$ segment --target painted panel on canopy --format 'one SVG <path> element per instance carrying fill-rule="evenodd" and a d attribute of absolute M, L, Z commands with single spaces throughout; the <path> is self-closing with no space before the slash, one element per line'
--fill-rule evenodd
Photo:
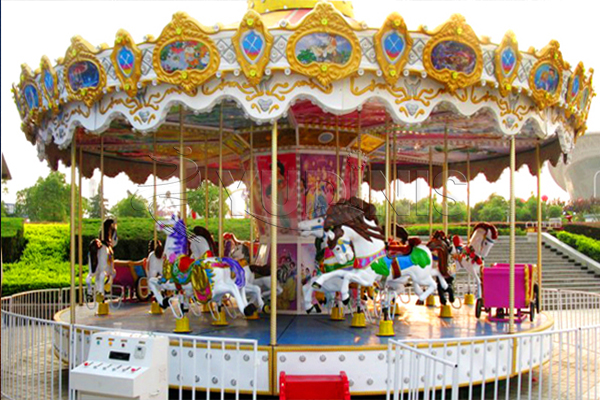
<path fill-rule="evenodd" d="M 502 73 L 504 77 L 509 77 L 512 73 L 516 67 L 517 57 L 516 53 L 512 47 L 507 46 L 501 53 L 501 59 Z"/>
<path fill-rule="evenodd" d="M 30 85 L 26 85 L 23 91 L 29 109 L 32 110 L 31 109 L 39 107 L 39 98 L 37 89 L 34 85 L 28 84 Z"/>
<path fill-rule="evenodd" d="M 571 87 L 570 98 L 573 99 L 579 94 L 580 86 L 581 88 L 581 82 L 580 75 L 576 74 L 573 79 L 572 85 Z"/>
<path fill-rule="evenodd" d="M 264 51 L 265 47 L 265 40 L 262 34 L 255 30 L 250 30 L 243 33 L 240 42 L 244 57 L 252 64 L 255 64 L 261 57 Z"/>
<path fill-rule="evenodd" d="M 535 88 L 539 90 L 543 90 L 551 94 L 555 94 L 558 88 L 558 84 L 560 79 L 560 75 L 558 71 L 554 66 L 549 63 L 544 63 L 537 68 L 535 72 L 534 80 Z"/>
<path fill-rule="evenodd" d="M 396 62 L 400 58 L 404 52 L 406 45 L 404 37 L 395 30 L 391 30 L 383 35 L 382 39 L 382 47 L 387 60 L 392 64 Z"/>
<path fill-rule="evenodd" d="M 298 40 L 295 50 L 296 57 L 299 62 L 306 65 L 316 62 L 321 63 L 329 63 L 341 65 L 345 65 L 349 60 L 353 51 L 352 46 L 346 38 L 340 35 L 319 32 L 305 35 Z"/>
<path fill-rule="evenodd" d="M 186 40 L 184 41 L 175 41 L 166 45 L 161 49 L 160 56 L 160 64 L 162 69 L 168 73 L 185 70 L 197 70 L 201 71 L 206 69 L 210 62 L 210 52 L 208 46 L 201 41 L 193 40 Z"/>
<path fill-rule="evenodd" d="M 436 45 L 431 53 L 431 60 L 435 69 L 440 70 L 444 70 L 444 69 L 470 74 L 474 71 L 476 63 L 476 53 L 470 46 L 456 41 L 448 40 L 447 41 L 443 41 Z"/>
<path fill-rule="evenodd" d="M 589 97 L 590 90 L 589 87 L 586 87 L 583 92 L 580 98 L 579 108 L 582 110 L 584 110 L 587 104 Z"/>
<path fill-rule="evenodd" d="M 51 73 L 47 70 L 43 70 L 43 79 L 44 85 L 46 89 L 46 91 L 51 97 L 54 93 L 55 84 L 54 82 L 54 78 Z"/>
<path fill-rule="evenodd" d="M 81 61 L 74 63 L 69 67 L 68 74 L 68 79 L 70 87 L 74 91 L 84 88 L 94 88 L 98 86 L 100 78 L 98 67 L 93 63 L 89 61 Z"/>
<path fill-rule="evenodd" d="M 123 74 L 127 77 L 131 76 L 134 70 L 135 66 L 135 57 L 132 50 L 128 46 L 123 46 L 119 51 L 117 55 L 117 61 L 119 68 Z"/>
<path fill-rule="evenodd" d="M 301 199 L 302 203 L 302 219 L 304 220 L 317 218 L 325 215 L 330 204 L 334 202 L 337 184 L 335 155 L 302 154 L 300 163 L 301 167 L 301 182 L 304 195 Z M 340 171 L 343 166 L 343 158 L 340 158 Z"/>

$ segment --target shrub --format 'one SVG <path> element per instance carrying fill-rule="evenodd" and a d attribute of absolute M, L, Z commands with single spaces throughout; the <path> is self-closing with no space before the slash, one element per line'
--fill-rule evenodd
<path fill-rule="evenodd" d="M 429 224 L 426 225 L 404 225 L 405 229 L 408 231 L 409 235 L 422 236 L 429 236 Z M 467 226 L 462 224 L 461 225 L 453 224 L 449 224 L 449 234 L 454 235 L 467 236 Z M 494 224 L 498 229 L 499 235 L 510 235 L 510 228 L 504 223 L 504 227 L 498 226 L 495 222 Z M 516 235 L 525 235 L 525 230 L 517 225 Z M 433 224 L 433 230 L 442 230 L 443 226 L 439 224 Z M 473 222 L 471 228 L 471 233 L 473 227 L 477 222 Z"/>
<path fill-rule="evenodd" d="M 24 236 L 23 218 L 2 218 L 1 221 L 2 249 L 3 261 L 8 263 L 17 261 L 20 257 L 27 242 Z"/>
<path fill-rule="evenodd" d="M 558 239 L 598 262 L 600 262 L 600 241 L 581 235 L 571 233 L 562 231 L 557 233 L 556 235 Z"/>
<path fill-rule="evenodd" d="M 569 232 L 575 234 L 582 235 L 595 240 L 600 240 L 600 223 L 570 223 L 562 225 L 565 232 Z"/>

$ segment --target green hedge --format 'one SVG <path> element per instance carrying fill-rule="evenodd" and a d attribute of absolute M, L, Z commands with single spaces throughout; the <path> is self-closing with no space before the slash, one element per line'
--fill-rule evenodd
<path fill-rule="evenodd" d="M 1 218 L 1 225 L 2 249 L 3 262 L 14 262 L 18 261 L 27 242 L 24 236 L 24 226 L 22 218 Z"/>
<path fill-rule="evenodd" d="M 408 231 L 409 235 L 424 236 L 429 236 L 429 224 L 424 225 L 404 225 L 405 229 Z M 467 236 L 467 226 L 463 225 L 449 224 L 449 234 L 454 235 Z M 494 224 L 497 228 L 500 235 L 510 235 L 510 227 L 500 227 Z M 525 235 L 526 231 L 522 227 L 517 227 L 516 231 L 516 235 Z M 433 226 L 433 230 L 442 230 L 444 226 L 435 224 Z M 477 223 L 473 223 L 471 227 L 472 228 Z"/>
<path fill-rule="evenodd" d="M 558 239 L 598 262 L 600 262 L 600 241 L 581 235 L 571 233 L 562 231 L 557 233 L 556 235 Z"/>
<path fill-rule="evenodd" d="M 568 223 L 563 225 L 564 231 L 575 234 L 582 235 L 595 240 L 600 240 L 600 223 Z"/>

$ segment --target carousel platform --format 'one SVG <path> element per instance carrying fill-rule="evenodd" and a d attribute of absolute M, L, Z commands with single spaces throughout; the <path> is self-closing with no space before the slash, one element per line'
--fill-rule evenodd
<path fill-rule="evenodd" d="M 439 307 L 416 306 L 411 299 L 411 304 L 402 305 L 400 314 L 396 315 L 394 323 L 395 336 L 391 339 L 408 340 L 462 338 L 478 336 L 485 337 L 508 333 L 508 323 L 500 322 L 491 322 L 484 317 L 477 319 L 474 314 L 474 306 L 464 306 L 453 310 L 453 318 L 439 318 Z M 332 321 L 328 315 L 319 314 L 303 315 L 281 315 L 277 316 L 277 344 L 284 346 L 376 346 L 387 345 L 388 338 L 377 336 L 378 328 L 377 324 L 367 324 L 366 328 L 359 329 L 350 327 L 351 316 L 347 315 L 345 321 Z M 161 315 L 148 315 L 149 303 L 123 303 L 119 309 L 112 309 L 108 316 L 96 316 L 94 311 L 84 307 L 78 307 L 76 312 L 77 324 L 107 328 L 171 333 L 175 325 L 175 318 L 169 309 Z M 229 326 L 211 326 L 211 313 L 205 313 L 198 317 L 189 313 L 191 335 L 233 338 L 256 339 L 261 346 L 269 345 L 270 339 L 269 315 L 263 313 L 259 320 L 247 320 L 239 316 L 234 319 L 228 318 Z M 516 325 L 517 333 L 543 330 L 551 325 L 551 319 L 542 313 L 532 322 L 527 319 Z M 69 312 L 63 310 L 56 315 L 56 319 L 63 322 L 69 322 Z"/>
<path fill-rule="evenodd" d="M 277 395 L 281 371 L 289 375 L 339 374 L 342 370 L 348 375 L 351 395 L 382 395 L 386 390 L 387 351 L 389 338 L 377 336 L 378 328 L 377 324 L 367 323 L 367 328 L 357 329 L 350 326 L 351 317 L 347 315 L 345 321 L 332 321 L 328 315 L 277 315 L 277 346 L 269 346 L 269 315 L 262 314 L 260 320 L 247 320 L 241 317 L 228 320 L 230 325 L 222 327 L 212 326 L 210 312 L 198 317 L 189 313 L 191 335 L 228 339 L 255 339 L 258 343 L 258 393 L 262 395 Z M 474 363 L 479 366 L 483 381 L 498 368 L 506 373 L 505 377 L 513 376 L 519 363 L 514 362 L 523 354 L 528 354 L 532 351 L 544 355 L 538 362 L 544 362 L 549 354 L 548 343 L 528 343 L 515 348 L 506 323 L 475 318 L 473 305 L 453 310 L 453 319 L 439 318 L 439 307 L 415 306 L 416 297 L 412 297 L 410 303 L 402 305 L 401 311 L 394 319 L 395 340 L 422 341 L 417 347 L 424 348 L 444 347 L 443 357 L 458 363 Z M 76 308 L 77 324 L 83 326 L 82 332 L 94 327 L 172 333 L 176 320 L 169 309 L 161 315 L 149 315 L 149 303 L 123 303 L 119 309 L 111 309 L 110 315 L 100 317 L 83 305 Z M 218 353 L 222 351 L 231 355 L 213 358 L 208 374 L 219 376 L 222 367 L 230 377 L 224 387 L 226 392 L 233 392 L 236 388 L 231 382 L 239 382 L 241 391 L 246 393 L 255 385 L 251 370 L 242 369 L 242 377 L 234 375 L 236 363 L 252 358 L 252 349 L 245 347 L 236 353 L 231 349 L 207 348 L 199 343 L 196 350 L 200 361 L 207 357 L 206 352 Z M 180 343 L 173 340 L 169 371 L 169 382 L 171 387 L 204 390 L 203 377 L 194 385 L 191 375 L 184 373 L 182 382 L 179 372 L 192 369 L 193 359 L 180 352 Z M 549 330 L 553 325 L 553 319 L 542 312 L 532 321 L 526 320 L 515 326 L 518 333 Z M 56 314 L 55 319 L 62 322 L 69 322 L 68 308 Z M 459 381 L 461 385 L 477 382 L 459 370 Z M 56 340 L 64 340 L 62 348 L 68 348 L 68 335 L 55 335 Z M 207 367 L 199 363 L 198 370 Z M 439 387 L 451 385 L 449 381 Z"/>

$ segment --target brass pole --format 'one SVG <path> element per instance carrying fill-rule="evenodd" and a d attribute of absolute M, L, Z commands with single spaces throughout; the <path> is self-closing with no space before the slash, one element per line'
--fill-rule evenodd
<path fill-rule="evenodd" d="M 71 271 L 70 294 L 70 324 L 76 324 L 75 299 L 76 295 L 75 286 L 75 264 L 76 260 L 75 251 L 75 241 L 76 229 L 75 224 L 76 202 L 76 137 L 74 134 L 71 144 L 71 194 L 70 198 L 71 202 L 70 213 L 70 263 Z"/>
<path fill-rule="evenodd" d="M 386 191 L 385 214 L 385 233 L 386 241 L 389 240 L 391 230 L 390 227 L 390 200 L 391 196 L 390 191 L 390 142 L 389 138 L 390 132 L 386 132 L 385 143 L 385 179 L 386 185 L 385 189 Z"/>
<path fill-rule="evenodd" d="M 79 163 L 78 186 L 78 253 L 79 275 L 79 305 L 83 305 L 83 255 L 82 232 L 83 219 L 82 196 L 82 175 L 83 155 L 82 148 L 80 145 L 79 150 Z"/>
<path fill-rule="evenodd" d="M 157 166 L 156 162 L 157 144 L 157 134 L 155 131 L 153 139 L 153 154 L 154 152 L 153 161 L 153 216 L 156 222 L 158 217 L 157 214 Z M 156 248 L 158 240 L 157 225 L 158 224 L 154 223 L 153 233 L 153 237 L 154 247 Z"/>
<path fill-rule="evenodd" d="M 205 156 L 205 167 L 204 169 L 205 181 L 205 228 L 208 229 L 209 217 L 209 189 L 208 168 L 208 134 L 205 137 L 205 146 L 204 150 Z"/>
<path fill-rule="evenodd" d="M 537 301 L 539 306 L 541 307 L 541 302 L 542 298 L 541 294 L 542 286 L 542 232 L 541 228 L 542 222 L 542 210 L 541 187 L 541 172 L 542 166 L 539 141 L 536 145 L 536 153 L 537 175 L 537 263 L 538 283 L 539 295 Z"/>
<path fill-rule="evenodd" d="M 339 120 L 338 116 L 335 117 L 336 125 L 336 133 L 335 131 L 336 137 L 336 183 L 335 202 L 339 201 L 340 189 L 340 182 L 341 184 L 340 175 L 340 155 L 339 150 L 340 146 L 339 139 Z"/>
<path fill-rule="evenodd" d="M 220 111 L 219 134 L 219 174 L 218 178 L 219 182 L 219 208 L 218 231 L 218 247 L 219 257 L 224 257 L 223 232 L 223 182 L 222 178 L 223 148 L 223 103 L 221 103 Z"/>
<path fill-rule="evenodd" d="M 104 237 L 104 222 L 105 216 L 104 193 L 104 136 L 101 136 L 100 162 L 100 174 L 101 172 L 100 181 L 100 197 L 101 205 L 100 203 L 101 223 L 101 234 L 102 240 Z"/>
<path fill-rule="evenodd" d="M 392 143 L 392 163 L 393 167 L 392 174 L 392 186 L 393 190 L 392 195 L 392 209 L 393 211 L 391 215 L 391 226 L 394 227 L 392 231 L 392 236 L 395 237 L 397 218 L 396 198 L 397 192 L 397 181 L 396 183 L 397 175 L 396 152 L 397 152 L 396 145 L 396 133 L 395 129 L 392 129 L 393 134 Z"/>
<path fill-rule="evenodd" d="M 186 225 L 187 209 L 187 195 L 186 190 L 187 190 L 185 181 L 186 179 L 186 174 L 184 162 L 184 114 L 183 105 L 180 105 L 179 120 L 179 149 L 180 177 L 179 175 L 180 183 L 180 189 L 181 193 L 180 198 L 180 217 L 183 221 Z"/>
<path fill-rule="evenodd" d="M 271 225 L 270 229 L 271 243 L 270 255 L 271 289 L 270 301 L 271 305 L 270 324 L 270 345 L 277 345 L 277 293 L 276 289 L 277 285 L 277 206 L 278 187 L 277 172 L 277 155 L 278 149 L 277 144 L 278 128 L 277 121 L 273 122 L 271 139 L 272 143 L 271 166 Z"/>
<path fill-rule="evenodd" d="M 470 182 L 471 178 L 470 171 L 470 153 L 467 149 L 467 240 L 469 240 L 470 236 L 471 222 L 471 218 L 470 197 Z"/>
<path fill-rule="evenodd" d="M 368 201 L 371 205 L 372 203 L 372 162 L 369 162 L 369 184 Z"/>
<path fill-rule="evenodd" d="M 510 140 L 510 240 L 509 247 L 510 245 L 509 255 L 509 333 L 515 333 L 514 320 L 515 292 L 515 213 L 516 209 L 514 188 L 515 186 L 515 181 L 516 151 L 515 138 L 513 135 Z"/>
<path fill-rule="evenodd" d="M 361 119 L 361 112 L 359 109 L 358 114 L 358 141 L 357 146 L 358 146 L 357 169 L 357 197 L 361 199 L 362 187 L 362 142 Z"/>
<path fill-rule="evenodd" d="M 429 182 L 429 213 L 428 211 L 429 217 L 429 237 L 432 237 L 433 233 L 433 146 L 429 146 L 429 174 L 428 178 Z"/>
<path fill-rule="evenodd" d="M 448 174 L 448 137 L 447 126 L 444 132 L 444 153 L 443 176 L 443 228 L 444 232 L 448 235 L 448 205 L 447 198 L 448 192 L 447 188 Z"/>
<path fill-rule="evenodd" d="M 249 204 L 250 210 L 250 264 L 254 263 L 254 242 L 255 238 L 254 211 L 254 162 L 253 139 L 253 125 L 251 125 L 250 130 L 250 200 Z"/>

